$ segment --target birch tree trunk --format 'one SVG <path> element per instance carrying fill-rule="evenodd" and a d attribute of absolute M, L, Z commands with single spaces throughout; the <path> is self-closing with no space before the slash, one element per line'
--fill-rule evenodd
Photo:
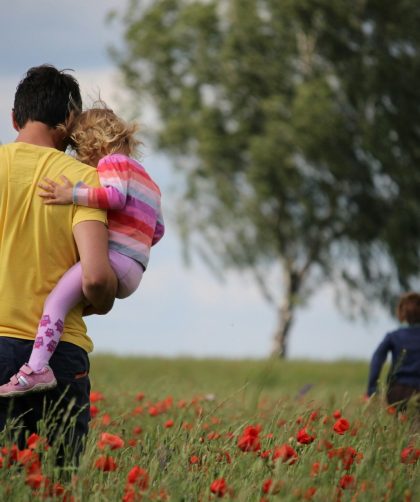
<path fill-rule="evenodd" d="M 296 273 L 291 270 L 285 270 L 285 290 L 283 300 L 278 310 L 278 318 L 277 327 L 274 334 L 272 354 L 272 357 L 286 358 L 287 354 L 288 336 L 294 320 L 294 313 L 296 305 L 296 301 L 301 283 L 301 277 Z"/>

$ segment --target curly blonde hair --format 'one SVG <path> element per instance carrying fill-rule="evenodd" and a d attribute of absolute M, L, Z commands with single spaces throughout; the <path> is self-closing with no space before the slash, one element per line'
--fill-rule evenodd
<path fill-rule="evenodd" d="M 397 307 L 397 316 L 400 322 L 406 322 L 411 325 L 414 324 L 420 324 L 420 294 L 413 292 L 409 292 L 402 295 L 399 300 Z"/>
<path fill-rule="evenodd" d="M 65 127 L 66 133 L 70 139 L 70 145 L 75 150 L 78 160 L 84 163 L 95 166 L 100 159 L 105 156 L 114 153 L 121 153 L 128 156 L 133 156 L 137 154 L 138 147 L 141 143 L 136 137 L 139 127 L 137 123 L 133 122 L 130 123 L 126 122 L 116 115 L 103 101 L 95 103 L 94 107 L 84 111 L 78 115 L 74 115 L 70 118 Z"/>

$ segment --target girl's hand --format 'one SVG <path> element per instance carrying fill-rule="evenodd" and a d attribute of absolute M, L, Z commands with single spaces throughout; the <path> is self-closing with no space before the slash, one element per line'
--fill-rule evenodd
<path fill-rule="evenodd" d="M 60 205 L 71 204 L 73 203 L 73 185 L 68 178 L 63 175 L 59 176 L 64 184 L 60 184 L 48 178 L 44 178 L 43 182 L 37 185 L 45 192 L 40 192 L 38 195 L 44 199 L 44 204 L 56 204 Z"/>

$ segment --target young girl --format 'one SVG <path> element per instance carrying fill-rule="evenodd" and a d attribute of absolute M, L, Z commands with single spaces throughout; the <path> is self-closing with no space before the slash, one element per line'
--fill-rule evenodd
<path fill-rule="evenodd" d="M 126 298 L 136 290 L 148 265 L 150 248 L 163 237 L 164 225 L 161 210 L 161 199 L 160 190 L 140 164 L 131 157 L 139 143 L 135 138 L 138 127 L 134 124 L 127 124 L 106 107 L 95 107 L 82 113 L 71 121 L 67 128 L 78 159 L 87 164 L 96 166 L 102 188 L 93 188 L 80 183 L 73 186 L 67 178 L 62 176 L 63 185 L 47 178 L 40 187 L 45 191 L 39 194 L 46 204 L 75 204 L 108 210 L 109 245 L 109 258 L 118 280 L 117 298 Z M 62 335 L 67 313 L 83 299 L 81 264 L 77 263 L 65 273 L 46 300 L 30 358 L 12 378 L 9 383 L 0 386 L 0 396 L 9 397 L 52 388 L 56 386 L 56 379 L 48 363 Z"/>
<path fill-rule="evenodd" d="M 374 353 L 371 359 L 367 393 L 369 397 L 377 391 L 377 383 L 383 365 L 390 351 L 392 355 L 392 365 L 388 376 L 387 397 L 388 404 L 397 405 L 401 410 L 405 407 L 409 399 L 416 394 L 420 394 L 420 294 L 412 292 L 401 295 L 397 308 L 397 317 L 402 324 L 398 329 L 387 334 Z"/>

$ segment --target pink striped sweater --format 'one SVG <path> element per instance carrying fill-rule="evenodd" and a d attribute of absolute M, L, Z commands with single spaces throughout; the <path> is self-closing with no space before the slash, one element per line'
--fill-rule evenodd
<path fill-rule="evenodd" d="M 73 191 L 73 202 L 78 205 L 104 209 L 108 209 L 109 248 L 134 259 L 146 269 L 150 255 L 150 248 L 160 240 L 164 233 L 164 225 L 161 208 L 161 194 L 159 188 L 147 173 L 141 164 L 133 159 L 121 154 L 110 154 L 99 161 L 97 169 L 102 187 L 98 188 L 88 187 L 81 182 L 75 185 Z"/>

